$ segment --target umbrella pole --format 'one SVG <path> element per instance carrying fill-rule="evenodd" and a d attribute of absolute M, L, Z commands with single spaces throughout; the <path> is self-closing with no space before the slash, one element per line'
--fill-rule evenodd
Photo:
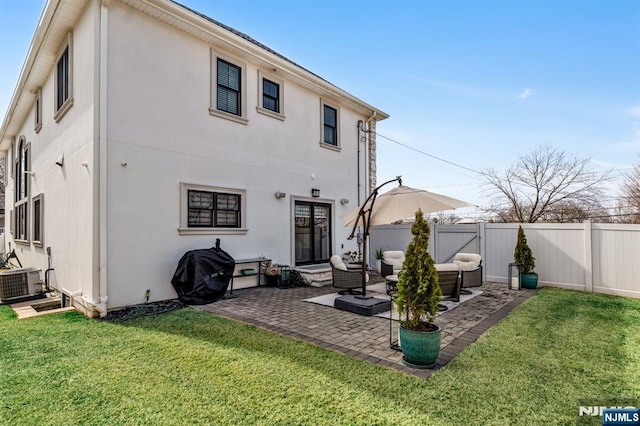
<path fill-rule="evenodd" d="M 402 185 L 402 176 L 397 176 L 396 178 L 385 182 L 375 188 L 362 206 L 358 214 L 358 218 L 355 223 L 352 231 L 348 239 L 352 239 L 355 235 L 356 230 L 360 222 L 360 218 L 362 219 L 363 233 L 362 275 L 362 298 L 366 298 L 366 269 L 367 245 L 366 243 L 369 232 L 371 216 L 373 211 L 373 207 L 379 190 L 384 186 L 390 183 L 398 181 Z M 369 201 L 371 202 L 368 208 L 366 208 Z"/>

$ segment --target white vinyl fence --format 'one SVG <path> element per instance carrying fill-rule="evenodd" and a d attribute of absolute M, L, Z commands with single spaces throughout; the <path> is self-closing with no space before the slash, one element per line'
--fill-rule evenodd
<path fill-rule="evenodd" d="M 536 259 L 536 271 L 539 275 L 539 284 L 583 291 L 618 295 L 640 298 L 640 225 L 594 224 L 587 222 L 579 224 L 522 224 L 529 245 Z M 437 263 L 448 263 L 456 252 L 481 253 L 483 261 L 485 280 L 496 282 L 507 282 L 508 264 L 512 262 L 519 224 L 482 223 L 470 225 L 432 225 L 430 251 Z M 373 227 L 370 240 L 370 263 L 375 264 L 374 254 L 376 249 L 393 250 L 405 250 L 411 238 L 410 225 L 390 225 Z"/>

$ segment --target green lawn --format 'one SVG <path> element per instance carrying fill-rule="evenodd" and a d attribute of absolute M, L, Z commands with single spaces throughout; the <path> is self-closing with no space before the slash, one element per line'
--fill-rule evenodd
<path fill-rule="evenodd" d="M 47 424 L 168 424 L 177 425 L 200 424 L 357 424 L 460 425 L 493 424 L 575 424 L 579 397 L 640 396 L 640 301 L 545 288 L 536 294 L 443 369 L 425 381 L 261 330 L 191 309 L 115 323 L 91 320 L 73 312 L 17 321 L 9 307 L 0 306 L 0 424 L 42 425 Z"/>

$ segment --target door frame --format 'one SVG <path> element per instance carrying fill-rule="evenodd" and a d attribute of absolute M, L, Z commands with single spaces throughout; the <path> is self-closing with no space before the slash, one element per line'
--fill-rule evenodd
<path fill-rule="evenodd" d="M 318 262 L 305 262 L 301 264 L 296 264 L 296 237 L 295 214 L 295 206 L 297 202 L 326 205 L 329 209 L 330 215 L 330 229 L 328 234 L 330 239 L 329 244 L 330 253 L 336 253 L 335 252 L 335 230 L 336 216 L 335 201 L 331 199 L 307 197 L 291 196 L 290 215 L 290 236 L 291 258 L 291 265 L 298 266 L 310 265 L 322 263 L 326 263 L 326 261 Z"/>

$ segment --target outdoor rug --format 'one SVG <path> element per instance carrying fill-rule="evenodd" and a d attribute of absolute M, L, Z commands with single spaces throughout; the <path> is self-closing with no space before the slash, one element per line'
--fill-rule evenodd
<path fill-rule="evenodd" d="M 367 296 L 375 297 L 384 300 L 388 300 L 391 298 L 386 293 L 386 283 L 378 283 L 378 284 L 367 286 Z M 337 292 L 324 295 L 303 300 L 303 301 L 331 307 L 334 307 L 335 298 L 340 296 Z M 455 308 L 460 304 L 477 296 L 483 293 L 482 291 L 474 290 L 470 290 L 472 294 L 466 295 L 461 295 L 459 302 L 446 301 L 442 301 L 441 304 L 447 307 L 447 311 Z M 374 316 L 385 318 L 389 318 L 391 314 L 391 311 L 380 313 Z M 398 316 L 397 307 L 394 306 L 393 311 L 393 319 L 397 320 Z"/>

